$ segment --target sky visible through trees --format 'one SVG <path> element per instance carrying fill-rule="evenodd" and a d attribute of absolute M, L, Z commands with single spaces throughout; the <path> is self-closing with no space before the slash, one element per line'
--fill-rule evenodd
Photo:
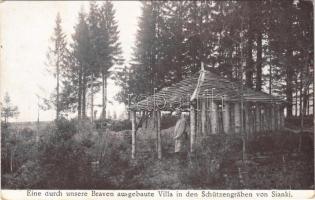
<path fill-rule="evenodd" d="M 2 59 L 3 64 L 0 72 L 6 75 L 1 78 L 1 94 L 3 98 L 6 91 L 8 91 L 14 105 L 18 105 L 20 112 L 20 116 L 12 121 L 37 121 L 37 94 L 43 97 L 49 97 L 56 87 L 56 81 L 52 75 L 48 73 L 46 64 L 47 60 L 46 56 L 48 47 L 51 43 L 50 39 L 54 32 L 56 16 L 59 11 L 62 21 L 62 27 L 64 32 L 67 36 L 67 40 L 71 41 L 71 36 L 74 32 L 74 27 L 78 20 L 78 14 L 82 6 L 87 13 L 89 6 L 89 2 L 81 1 L 58 1 L 34 2 L 8 2 L 2 3 L 0 7 L 1 13 L 7 13 L 1 17 L 1 36 L 3 40 Z M 120 40 L 122 44 L 123 54 L 124 59 L 129 61 L 129 55 L 131 54 L 137 28 L 137 22 L 141 7 L 141 3 L 136 1 L 114 1 L 115 10 L 120 33 Z M 109 99 L 118 111 L 123 111 L 123 106 L 112 100 L 118 88 L 109 78 L 109 86 L 108 91 Z M 55 110 L 53 109 L 41 113 L 40 119 L 45 121 L 54 119 L 56 115 Z M 96 104 L 102 103 L 98 95 L 95 99 Z"/>
<path fill-rule="evenodd" d="M 313 11 L 311 3 L 307 1 L 271 1 L 177 1 L 167 2 L 153 1 L 137 2 L 140 7 L 140 17 L 134 28 L 138 29 L 134 32 L 135 39 L 132 44 L 133 50 L 128 52 L 127 60 L 120 31 L 126 29 L 118 22 L 123 18 L 128 16 L 117 15 L 115 4 L 107 1 L 90 3 L 83 9 L 77 11 L 74 22 L 69 26 L 74 26 L 74 31 L 70 34 L 66 31 L 66 35 L 70 42 L 64 55 L 65 59 L 65 65 L 60 71 L 60 82 L 55 80 L 54 91 L 55 97 L 49 99 L 55 104 L 58 111 L 64 114 L 73 113 L 78 117 L 94 116 L 94 106 L 102 107 L 103 111 L 98 109 L 97 117 L 106 115 L 106 105 L 115 100 L 122 103 L 127 103 L 128 93 L 151 95 L 155 88 L 159 89 L 177 82 L 193 74 L 199 70 L 202 62 L 206 65 L 206 69 L 217 73 L 227 78 L 239 81 L 243 79 L 245 85 L 258 91 L 262 90 L 268 93 L 282 97 L 288 101 L 287 115 L 309 114 L 314 101 L 309 97 L 313 96 Z M 108 101 L 107 94 L 107 81 L 111 75 L 121 90 L 116 96 Z M 90 106 L 94 100 L 94 93 L 99 95 L 100 101 L 98 105 Z M 241 75 L 241 65 L 245 70 Z M 112 66 L 117 66 L 111 73 Z"/>

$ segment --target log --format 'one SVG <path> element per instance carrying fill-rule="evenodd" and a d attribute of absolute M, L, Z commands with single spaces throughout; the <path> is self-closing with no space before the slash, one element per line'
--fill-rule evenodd
<path fill-rule="evenodd" d="M 270 131 L 271 130 L 270 127 L 270 117 L 271 119 L 270 112 L 271 114 L 270 109 L 270 104 L 266 104 L 266 131 Z"/>
<path fill-rule="evenodd" d="M 234 110 L 235 126 L 235 133 L 238 134 L 240 133 L 241 123 L 241 116 L 240 103 L 235 103 L 234 106 Z"/>
<path fill-rule="evenodd" d="M 275 124 L 276 119 L 275 118 L 275 104 L 273 103 L 271 107 L 271 131 L 274 131 L 276 129 Z"/>
<path fill-rule="evenodd" d="M 135 159 L 136 155 L 136 113 L 135 111 L 131 111 L 131 115 L 132 131 L 132 150 L 131 155 L 132 153 L 132 159 Z"/>
<path fill-rule="evenodd" d="M 261 118 L 260 113 L 261 115 L 260 105 L 256 104 L 255 111 L 255 116 L 256 114 L 255 121 L 256 119 L 255 123 L 256 121 L 255 126 L 255 131 L 256 133 L 260 132 L 260 124 Z"/>
<path fill-rule="evenodd" d="M 213 100 L 211 103 L 211 132 L 212 134 L 216 134 L 218 131 L 218 107 L 217 102 L 216 104 Z"/>
<path fill-rule="evenodd" d="M 281 123 L 280 128 L 283 129 L 284 127 L 284 106 L 281 106 L 280 112 L 281 120 L 280 119 Z"/>
<path fill-rule="evenodd" d="M 193 105 L 190 105 L 190 132 L 191 130 L 190 137 L 190 152 L 194 152 L 195 148 L 193 147 L 195 147 L 195 143 L 196 129 L 196 113 L 195 109 Z"/>
<path fill-rule="evenodd" d="M 201 126 L 202 124 L 201 131 L 203 136 L 207 135 L 206 134 L 206 99 L 202 99 L 204 100 L 201 100 Z"/>
<path fill-rule="evenodd" d="M 250 118 L 249 120 L 250 114 L 250 106 L 247 104 L 245 104 L 244 107 L 244 111 L 245 115 L 244 116 L 245 120 L 244 118 L 245 122 L 245 129 L 244 129 L 248 138 L 249 134 L 250 134 Z"/>
<path fill-rule="evenodd" d="M 157 121 L 157 147 L 158 159 L 161 159 L 162 157 L 162 151 L 161 136 L 161 112 L 159 111 L 155 111 L 156 113 L 157 119 L 156 117 Z"/>
<path fill-rule="evenodd" d="M 228 102 L 226 102 L 223 109 L 223 125 L 224 133 L 228 134 L 230 130 L 230 106 Z"/>
<path fill-rule="evenodd" d="M 281 105 L 277 104 L 277 130 L 281 130 Z"/>

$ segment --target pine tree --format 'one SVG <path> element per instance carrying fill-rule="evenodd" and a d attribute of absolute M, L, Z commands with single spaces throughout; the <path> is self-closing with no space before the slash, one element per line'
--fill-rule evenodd
<path fill-rule="evenodd" d="M 280 96 L 284 94 L 289 104 L 287 108 L 288 117 L 292 115 L 293 92 L 300 94 L 300 110 L 304 110 L 309 103 L 307 98 L 310 86 L 313 82 L 310 67 L 313 63 L 312 50 L 314 37 L 310 34 L 314 28 L 311 22 L 313 15 L 309 4 L 303 1 L 283 1 L 217 1 L 145 2 L 143 4 L 133 59 L 128 69 L 122 69 L 118 74 L 119 83 L 123 89 L 119 96 L 121 101 L 127 102 L 128 94 L 152 94 L 154 88 L 161 88 L 172 84 L 194 73 L 200 69 L 200 63 L 204 62 L 210 69 L 217 72 L 221 75 L 233 79 L 240 79 L 245 76 L 246 85 L 258 91 L 269 89 L 271 94 Z M 240 68 L 245 63 L 245 69 L 242 75 Z"/>
<path fill-rule="evenodd" d="M 159 42 L 158 41 L 158 35 L 157 31 L 158 27 L 157 12 L 158 9 L 155 7 L 153 2 L 142 2 L 142 15 L 139 20 L 139 29 L 137 33 L 134 52 L 133 53 L 133 59 L 130 65 L 128 80 L 127 84 L 128 86 L 125 90 L 120 92 L 118 96 L 124 95 L 123 99 L 128 99 L 128 94 L 132 94 L 138 96 L 143 95 L 147 95 L 152 94 L 155 87 L 159 87 L 157 83 L 158 79 L 157 75 L 158 73 L 158 65 L 157 61 L 158 53 L 157 51 Z M 117 79 L 124 77 L 118 75 Z M 159 75 L 162 76 L 162 74 Z"/>
<path fill-rule="evenodd" d="M 79 14 L 79 21 L 75 28 L 75 32 L 73 36 L 73 42 L 72 46 L 74 58 L 76 59 L 78 67 L 77 74 L 78 72 L 78 99 L 77 97 L 78 105 L 78 118 L 81 119 L 81 117 L 85 118 L 86 116 L 86 104 L 87 82 L 89 73 L 89 69 L 88 69 L 90 62 L 91 46 L 89 34 L 89 28 L 87 23 L 86 16 L 82 10 Z"/>
<path fill-rule="evenodd" d="M 11 104 L 11 99 L 8 93 L 5 93 L 4 100 L 3 98 L 3 103 L 1 105 L 1 117 L 5 118 L 4 119 L 4 124 L 7 125 L 9 123 L 9 119 L 15 117 L 19 115 L 18 107 Z"/>
<path fill-rule="evenodd" d="M 164 23 L 162 27 L 162 35 L 161 33 L 163 43 L 164 43 L 163 47 L 164 57 L 162 66 L 163 66 L 169 71 L 165 73 L 165 84 L 170 85 L 175 82 L 182 80 L 186 74 L 184 69 L 186 64 L 185 61 L 185 53 L 187 50 L 185 43 L 185 35 L 184 31 L 185 29 L 185 25 L 187 18 L 188 3 L 185 1 L 171 1 L 166 3 L 165 3 L 162 9 L 162 12 L 164 16 Z"/>
<path fill-rule="evenodd" d="M 97 64 L 99 64 L 102 81 L 102 105 L 103 103 L 102 112 L 102 118 L 105 119 L 106 117 L 107 93 L 107 78 L 110 76 L 109 72 L 110 68 L 117 64 L 122 64 L 123 61 L 121 48 L 119 40 L 119 34 L 117 22 L 115 19 L 115 11 L 112 2 L 106 0 L 99 9 L 99 25 L 97 53 Z"/>
<path fill-rule="evenodd" d="M 63 32 L 62 30 L 61 23 L 62 21 L 59 13 L 58 12 L 56 19 L 56 24 L 54 30 L 54 34 L 51 38 L 52 45 L 49 48 L 49 52 L 48 50 L 47 56 L 49 63 L 49 67 L 52 67 L 52 70 L 53 74 L 56 79 L 56 99 L 55 103 L 56 109 L 56 119 L 59 119 L 60 115 L 60 87 L 61 72 L 65 66 L 65 63 L 67 51 L 67 47 L 66 36 Z"/>

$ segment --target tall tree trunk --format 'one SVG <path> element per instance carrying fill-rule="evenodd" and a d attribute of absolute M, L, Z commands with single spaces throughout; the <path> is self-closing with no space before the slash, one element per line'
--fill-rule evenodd
<path fill-rule="evenodd" d="M 246 69 L 245 73 L 246 79 L 246 86 L 250 87 L 251 89 L 253 86 L 253 67 L 252 50 L 252 37 L 251 35 L 253 34 L 249 34 L 248 44 L 247 49 L 247 54 Z"/>
<path fill-rule="evenodd" d="M 247 56 L 246 57 L 246 67 L 245 71 L 246 81 L 246 85 L 251 88 L 253 87 L 253 61 L 252 50 L 254 33 L 253 30 L 252 18 L 253 14 L 252 13 L 253 7 L 251 4 L 251 2 L 247 2 L 248 16 L 248 21 L 249 19 L 248 26 L 248 31 L 247 35 L 248 39 L 246 51 Z"/>
<path fill-rule="evenodd" d="M 105 73 L 103 71 L 102 74 L 102 119 L 105 120 L 106 118 L 106 114 L 107 98 L 107 77 Z"/>
<path fill-rule="evenodd" d="M 297 118 L 298 114 L 298 86 L 299 88 L 298 81 L 298 77 L 296 74 L 295 79 L 295 113 L 294 114 Z"/>
<path fill-rule="evenodd" d="M 78 85 L 79 83 L 78 90 L 78 119 L 80 120 L 82 117 L 82 66 L 80 66 L 79 72 L 79 76 Z"/>
<path fill-rule="evenodd" d="M 13 173 L 13 165 L 14 159 L 13 161 L 14 152 L 14 150 L 15 152 L 14 147 L 10 147 L 12 148 L 10 151 L 10 172 Z"/>
<path fill-rule="evenodd" d="M 60 88 L 59 84 L 60 80 L 59 81 L 60 77 L 60 72 L 59 65 L 59 61 L 57 61 L 57 65 L 56 68 L 57 66 L 56 73 L 57 82 L 56 89 L 56 117 L 57 121 L 59 119 L 60 111 L 59 94 L 59 86 Z"/>
<path fill-rule="evenodd" d="M 293 50 L 289 49 L 286 54 L 287 60 L 288 60 L 286 70 L 286 100 L 288 101 L 287 108 L 287 115 L 288 117 L 292 117 L 292 113 L 293 97 L 293 80 L 294 72 L 291 65 L 290 61 L 292 56 L 292 51 Z"/>
<path fill-rule="evenodd" d="M 310 89 L 308 85 L 307 90 L 306 96 L 307 94 L 306 99 L 306 106 L 307 104 L 306 112 L 307 117 L 308 116 L 310 112 L 309 110 L 310 108 L 309 93 Z"/>
<path fill-rule="evenodd" d="M 303 112 L 302 113 L 305 117 L 307 114 L 307 98 L 308 100 L 307 96 L 308 98 L 307 93 L 307 88 L 304 88 L 303 95 L 303 111 L 302 109 Z"/>
<path fill-rule="evenodd" d="M 257 91 L 261 91 L 262 87 L 262 33 L 260 32 L 258 33 L 257 42 L 257 55 L 256 68 L 257 72 L 256 77 L 256 89 Z"/>
<path fill-rule="evenodd" d="M 87 86 L 86 73 L 84 69 L 83 75 L 83 79 L 82 94 L 82 116 L 85 120 L 86 116 L 86 96 Z"/>
<path fill-rule="evenodd" d="M 94 118 L 94 73 L 92 73 L 91 89 L 91 121 L 93 124 Z"/>
<path fill-rule="evenodd" d="M 304 104 L 303 99 L 303 77 L 302 73 L 304 72 L 301 72 L 300 81 L 300 89 L 299 87 L 300 91 L 300 95 L 299 97 L 300 105 L 299 103 L 300 108 L 299 110 L 300 118 L 303 114 L 303 106 L 304 108 L 303 102 Z"/>
<path fill-rule="evenodd" d="M 271 96 L 272 92 L 272 65 L 271 58 L 271 54 L 269 51 L 269 93 Z"/>

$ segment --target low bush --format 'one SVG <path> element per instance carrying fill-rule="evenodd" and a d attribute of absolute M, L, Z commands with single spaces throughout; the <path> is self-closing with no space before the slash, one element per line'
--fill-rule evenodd
<path fill-rule="evenodd" d="M 120 131 L 127 130 L 131 130 L 131 121 L 127 119 L 125 120 L 120 120 L 106 119 L 105 122 L 102 120 L 96 120 L 95 122 L 97 130 L 98 129 L 106 128 L 110 130 L 118 132 Z"/>
<path fill-rule="evenodd" d="M 90 163 L 90 159 L 88 153 L 88 147 L 84 146 L 84 137 L 75 137 L 79 134 L 78 132 L 77 121 L 70 121 L 63 119 L 56 121 L 55 129 L 46 131 L 52 131 L 52 134 L 49 134 L 48 138 L 40 143 L 39 152 L 40 150 L 39 160 L 39 164 L 45 173 L 42 175 L 43 179 L 42 188 L 51 188 L 74 189 L 86 188 L 88 185 L 88 179 L 91 174 Z"/>
<path fill-rule="evenodd" d="M 295 116 L 289 118 L 285 118 L 285 126 L 291 128 L 300 128 L 301 126 L 301 117 L 293 117 Z M 311 116 L 304 116 L 303 123 L 305 128 L 314 127 L 313 115 L 309 115 Z"/>
<path fill-rule="evenodd" d="M 233 159 L 236 160 L 240 158 L 241 154 L 242 146 L 242 142 L 241 138 L 221 135 L 215 135 L 202 139 L 201 141 L 197 146 L 196 152 L 189 154 L 188 158 L 189 162 L 183 169 L 179 176 L 180 180 L 184 183 L 193 185 L 193 188 L 223 188 L 225 184 L 222 169 L 229 159 Z"/>

